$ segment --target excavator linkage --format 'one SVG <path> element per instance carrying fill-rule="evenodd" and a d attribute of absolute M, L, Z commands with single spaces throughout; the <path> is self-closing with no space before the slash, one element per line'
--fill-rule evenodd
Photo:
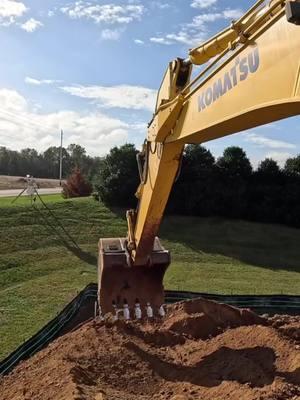
<path fill-rule="evenodd" d="M 150 257 L 148 265 L 144 266 L 131 266 L 130 257 L 127 250 L 125 238 L 114 238 L 110 239 L 100 239 L 99 244 L 98 273 L 98 301 L 103 315 L 114 311 L 113 304 L 118 309 L 122 308 L 126 302 L 131 310 L 137 301 L 143 309 L 149 302 L 154 311 L 164 304 L 164 292 L 163 281 L 164 275 L 170 263 L 170 254 L 162 246 L 158 238 L 155 239 L 153 251 Z"/>
<path fill-rule="evenodd" d="M 136 211 L 129 210 L 127 214 L 128 230 L 128 246 L 126 239 L 101 239 L 99 246 L 99 284 L 98 303 L 102 314 L 124 310 L 124 318 L 128 313 L 128 307 L 138 309 L 138 303 L 143 307 L 159 309 L 164 302 L 163 277 L 170 263 L 170 255 L 160 244 L 157 234 L 172 186 L 179 172 L 185 144 L 199 144 L 285 118 L 300 114 L 300 11 L 300 0 L 293 1 L 283 0 L 257 0 L 256 4 L 228 28 L 190 51 L 188 60 L 177 59 L 169 64 L 158 93 L 154 117 L 148 125 L 148 134 L 141 153 L 138 157 L 139 170 L 141 181 L 136 194 L 139 201 Z M 193 65 L 207 65 L 191 80 Z"/>

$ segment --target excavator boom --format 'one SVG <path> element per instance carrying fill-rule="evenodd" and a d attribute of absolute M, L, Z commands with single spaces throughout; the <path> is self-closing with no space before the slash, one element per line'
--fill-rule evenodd
<path fill-rule="evenodd" d="M 123 239 L 100 239 L 99 274 L 99 303 L 104 313 L 110 311 L 126 302 L 132 308 L 137 301 L 144 306 L 148 301 L 157 309 L 163 302 L 163 277 L 170 261 L 170 255 L 161 245 L 157 237 L 159 228 L 171 189 L 179 169 L 185 143 L 201 143 L 274 121 L 300 114 L 300 1 L 277 0 L 265 1 L 259 0 L 247 13 L 225 30 L 189 52 L 187 60 L 177 59 L 169 64 L 158 93 L 155 113 L 149 125 L 147 137 L 141 154 L 138 158 L 141 182 L 136 194 L 139 200 L 138 209 L 127 211 L 128 237 Z M 199 65 L 205 64 L 199 74 L 191 81 L 192 68 L 194 64 Z"/>

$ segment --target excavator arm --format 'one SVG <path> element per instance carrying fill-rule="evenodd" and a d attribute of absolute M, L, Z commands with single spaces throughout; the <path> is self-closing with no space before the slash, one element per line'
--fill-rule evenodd
<path fill-rule="evenodd" d="M 169 254 L 160 244 L 157 235 L 167 201 L 179 168 L 185 143 L 202 143 L 264 124 L 300 114 L 300 25 L 300 1 L 274 0 L 267 2 L 259 0 L 247 13 L 225 30 L 197 48 L 190 50 L 188 60 L 177 59 L 169 64 L 158 94 L 155 113 L 148 127 L 148 134 L 141 154 L 138 158 L 141 182 L 136 194 L 139 200 L 138 209 L 127 211 L 128 235 L 126 239 L 100 239 L 99 276 L 99 301 L 104 313 L 112 310 L 112 304 L 128 303 L 131 308 L 137 300 L 142 306 L 148 302 L 157 308 L 163 303 L 163 277 L 170 260 Z M 204 65 L 200 73 L 191 81 L 193 65 Z"/>

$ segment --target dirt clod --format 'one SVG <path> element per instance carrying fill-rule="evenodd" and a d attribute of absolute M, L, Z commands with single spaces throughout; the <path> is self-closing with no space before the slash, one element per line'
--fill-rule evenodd
<path fill-rule="evenodd" d="M 92 321 L 81 326 L 76 330 L 61 337 L 29 360 L 22 363 L 8 376 L 0 379 L 0 400 L 15 399 L 50 400 L 138 400 L 191 400 L 209 399 L 214 400 L 226 399 L 237 400 L 288 400 L 300 398 L 300 351 L 298 347 L 300 324 L 300 317 L 284 317 L 262 318 L 247 310 L 242 310 L 205 300 L 196 300 L 176 304 L 168 307 L 167 317 L 163 320 L 136 322 L 132 321 L 109 324 Z"/>

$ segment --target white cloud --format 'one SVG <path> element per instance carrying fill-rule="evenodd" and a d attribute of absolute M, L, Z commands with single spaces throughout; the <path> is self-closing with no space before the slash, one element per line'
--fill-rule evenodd
<path fill-rule="evenodd" d="M 168 9 L 172 6 L 168 3 L 163 3 L 159 1 L 152 1 L 151 3 L 151 7 L 156 8 L 158 8 L 162 10 L 167 9 Z"/>
<path fill-rule="evenodd" d="M 188 46 L 192 46 L 200 43 L 205 40 L 206 36 L 207 35 L 203 32 L 193 32 L 195 31 L 190 32 L 190 31 L 186 29 L 182 29 L 177 33 L 166 34 L 165 36 L 157 37 L 151 37 L 150 40 L 151 42 L 166 45 L 178 44 L 183 44 Z"/>
<path fill-rule="evenodd" d="M 191 7 L 194 8 L 203 9 L 208 8 L 216 4 L 218 0 L 194 0 L 193 2 L 192 0 Z"/>
<path fill-rule="evenodd" d="M 191 23 L 186 24 L 187 27 L 192 28 L 201 29 L 205 29 L 206 25 L 205 24 L 209 22 L 214 22 L 217 20 L 222 19 L 226 19 L 225 15 L 222 13 L 218 13 L 209 13 L 198 15 L 194 17 Z"/>
<path fill-rule="evenodd" d="M 17 92 L 12 90 L 6 89 L 0 89 L 0 110 L 13 111 L 19 112 L 20 111 L 26 111 L 27 109 L 27 102 L 24 97 L 23 97 Z"/>
<path fill-rule="evenodd" d="M 184 44 L 192 48 L 194 45 L 198 45 L 202 42 L 207 39 L 209 31 L 207 24 L 218 20 L 225 19 L 233 19 L 233 16 L 237 17 L 242 15 L 242 10 L 238 9 L 226 9 L 221 12 L 207 13 L 195 16 L 190 23 L 182 24 L 180 30 L 176 33 L 170 33 L 153 37 L 150 38 L 150 41 L 155 43 L 167 45 L 178 44 L 176 43 Z"/>
<path fill-rule="evenodd" d="M 17 150 L 28 147 L 34 147 L 41 151 L 50 146 L 58 145 L 60 128 L 63 128 L 65 133 L 65 146 L 75 141 L 85 147 L 90 154 L 97 155 L 102 155 L 108 152 L 111 147 L 117 145 L 130 141 L 129 132 L 136 128 L 119 119 L 108 116 L 100 112 L 77 112 L 69 110 L 63 110 L 58 112 L 48 113 L 38 113 L 32 109 L 28 101 L 16 91 L 5 89 L 0 89 L 0 146 L 5 146 Z"/>
<path fill-rule="evenodd" d="M 1 0 L 0 3 L 0 25 L 4 26 L 8 26 L 14 23 L 16 19 L 20 17 L 27 11 L 27 7 L 21 2 L 12 0 Z"/>
<path fill-rule="evenodd" d="M 140 20 L 144 12 L 144 6 L 140 4 L 117 5 L 115 4 L 106 4 L 102 5 L 80 0 L 72 4 L 65 7 L 61 8 L 61 11 L 68 16 L 73 19 L 78 19 L 82 18 L 89 19 L 93 21 L 98 24 L 102 23 L 109 24 L 128 24 L 136 20 Z"/>
<path fill-rule="evenodd" d="M 121 29 L 105 29 L 101 31 L 101 39 L 104 40 L 118 40 L 123 32 L 123 30 Z"/>
<path fill-rule="evenodd" d="M 235 20 L 239 19 L 243 14 L 243 11 L 240 9 L 227 9 L 223 11 L 223 14 L 225 18 Z"/>
<path fill-rule="evenodd" d="M 45 79 L 39 80 L 35 78 L 30 77 L 26 77 L 24 81 L 28 84 L 39 86 L 43 84 L 45 84 L 49 85 L 57 83 L 61 83 L 61 81 L 59 80 Z"/>
<path fill-rule="evenodd" d="M 186 27 L 204 30 L 206 29 L 206 24 L 210 22 L 214 22 L 218 20 L 225 19 L 230 19 L 239 18 L 243 13 L 244 12 L 240 9 L 226 9 L 221 12 L 209 13 L 198 15 L 194 17 L 191 23 L 186 24 Z"/>
<path fill-rule="evenodd" d="M 29 77 L 25 77 L 25 83 L 33 85 L 41 85 L 42 81 L 34 78 Z"/>
<path fill-rule="evenodd" d="M 166 37 L 151 37 L 150 40 L 151 42 L 161 44 L 170 45 L 174 43 L 172 41 L 168 39 L 168 35 L 164 36 Z"/>
<path fill-rule="evenodd" d="M 139 39 L 135 39 L 134 42 L 135 43 L 139 45 L 144 45 L 144 41 Z"/>
<path fill-rule="evenodd" d="M 252 143 L 260 147 L 275 149 L 295 149 L 297 146 L 294 144 L 287 142 L 279 140 L 275 140 L 270 138 L 253 133 L 245 133 L 244 135 L 245 141 Z"/>
<path fill-rule="evenodd" d="M 283 167 L 285 163 L 288 158 L 293 157 L 293 154 L 291 154 L 287 152 L 270 152 L 265 155 L 265 158 L 270 158 L 276 161 L 282 167 Z"/>
<path fill-rule="evenodd" d="M 31 18 L 24 23 L 20 25 L 22 29 L 29 33 L 31 33 L 35 31 L 37 29 L 43 26 L 43 24 L 42 22 L 37 20 L 33 18 Z"/>
<path fill-rule="evenodd" d="M 66 93 L 83 98 L 93 100 L 102 107 L 109 108 L 117 108 L 141 110 L 143 109 L 153 111 L 156 100 L 156 91 L 148 88 L 136 86 L 122 85 L 110 87 L 96 86 L 87 86 L 78 85 L 74 86 L 66 86 L 60 88 Z"/>

